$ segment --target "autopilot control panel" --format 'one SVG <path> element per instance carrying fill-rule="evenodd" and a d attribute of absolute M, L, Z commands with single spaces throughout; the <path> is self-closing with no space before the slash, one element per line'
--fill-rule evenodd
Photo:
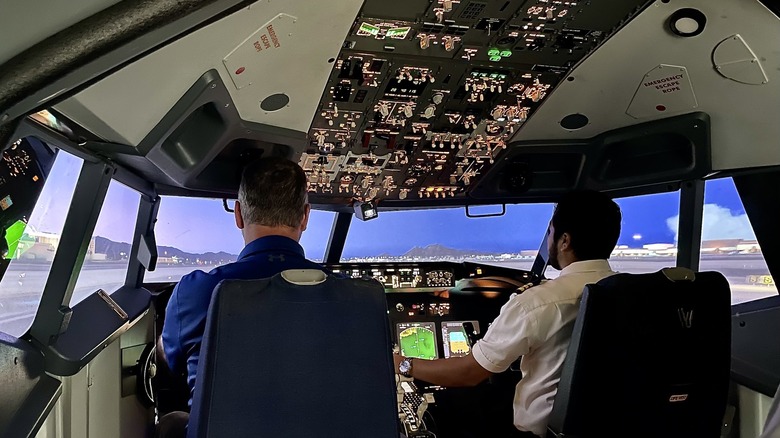
<path fill-rule="evenodd" d="M 388 292 L 420 292 L 451 288 L 455 286 L 455 268 L 451 266 L 423 264 L 401 263 L 397 264 L 362 264 L 334 265 L 328 266 L 333 273 L 344 275 L 353 278 L 373 278 L 380 282 Z"/>

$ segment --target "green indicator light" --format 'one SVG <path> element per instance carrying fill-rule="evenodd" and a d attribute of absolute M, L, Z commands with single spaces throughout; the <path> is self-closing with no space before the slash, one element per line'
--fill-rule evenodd
<path fill-rule="evenodd" d="M 494 55 L 496 56 L 490 56 L 489 59 L 491 61 L 496 62 L 501 60 L 503 58 L 499 55 Z"/>
<path fill-rule="evenodd" d="M 411 27 L 400 27 L 396 28 L 392 28 L 387 30 L 386 35 L 388 38 L 399 39 L 405 39 L 408 34 L 411 30 Z"/>
<path fill-rule="evenodd" d="M 375 36 L 379 33 L 380 29 L 379 27 L 371 25 L 371 24 L 364 22 L 362 22 L 358 32 L 361 33 Z"/>
<path fill-rule="evenodd" d="M 500 50 L 496 48 L 490 48 L 487 53 L 489 57 L 499 56 L 500 54 Z"/>
<path fill-rule="evenodd" d="M 510 57 L 512 54 L 511 50 L 504 50 L 500 52 L 500 56 L 506 58 L 506 57 Z"/>

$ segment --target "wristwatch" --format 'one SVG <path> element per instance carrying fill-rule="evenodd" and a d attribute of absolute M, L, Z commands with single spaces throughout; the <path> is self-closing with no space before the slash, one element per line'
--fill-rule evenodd
<path fill-rule="evenodd" d="M 412 368 L 412 358 L 404 358 L 399 364 L 399 373 L 405 377 L 413 377 L 411 376 Z"/>

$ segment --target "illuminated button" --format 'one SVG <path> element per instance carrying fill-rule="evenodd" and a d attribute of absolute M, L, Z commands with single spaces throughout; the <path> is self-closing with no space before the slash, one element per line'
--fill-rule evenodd
<path fill-rule="evenodd" d="M 510 50 L 504 50 L 500 52 L 500 56 L 503 57 L 509 57 L 512 55 L 512 51 Z"/>
<path fill-rule="evenodd" d="M 496 56 L 500 56 L 501 51 L 499 49 L 495 48 L 492 48 L 487 51 L 488 56 L 492 57 Z"/>
<path fill-rule="evenodd" d="M 498 55 L 494 55 L 496 56 L 491 56 L 490 55 L 489 60 L 493 62 L 501 61 L 502 57 Z"/>

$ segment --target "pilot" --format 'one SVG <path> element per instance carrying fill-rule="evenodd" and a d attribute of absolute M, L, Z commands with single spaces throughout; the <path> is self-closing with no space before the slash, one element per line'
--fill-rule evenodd
<path fill-rule="evenodd" d="M 607 260 L 616 245 L 621 230 L 621 213 L 617 204 L 601 193 L 588 191 L 566 193 L 558 202 L 548 230 L 547 243 L 550 265 L 561 272 L 557 278 L 512 296 L 502 308 L 482 339 L 476 342 L 469 356 L 436 360 L 415 360 L 394 355 L 397 373 L 439 385 L 451 387 L 478 385 L 493 373 L 502 373 L 522 355 L 521 367 L 523 377 L 516 386 L 514 400 L 514 436 L 523 437 L 545 436 L 563 365 L 584 286 L 614 274 Z"/>
<path fill-rule="evenodd" d="M 162 349 L 169 368 L 175 372 L 187 371 L 187 380 L 190 390 L 190 405 L 195 384 L 201 343 L 204 332 L 208 308 L 214 289 L 222 279 L 258 279 L 270 277 L 287 269 L 323 269 L 320 265 L 306 259 L 299 241 L 307 227 L 310 211 L 307 196 L 307 181 L 304 171 L 295 163 L 283 158 L 271 157 L 259 160 L 247 166 L 243 172 L 235 206 L 235 223 L 242 233 L 245 245 L 236 262 L 218 267 L 207 273 L 197 270 L 183 277 L 175 288 L 168 304 L 161 339 L 158 350 Z M 186 413 L 173 413 L 161 419 L 157 436 L 184 436 L 187 420 Z"/>

